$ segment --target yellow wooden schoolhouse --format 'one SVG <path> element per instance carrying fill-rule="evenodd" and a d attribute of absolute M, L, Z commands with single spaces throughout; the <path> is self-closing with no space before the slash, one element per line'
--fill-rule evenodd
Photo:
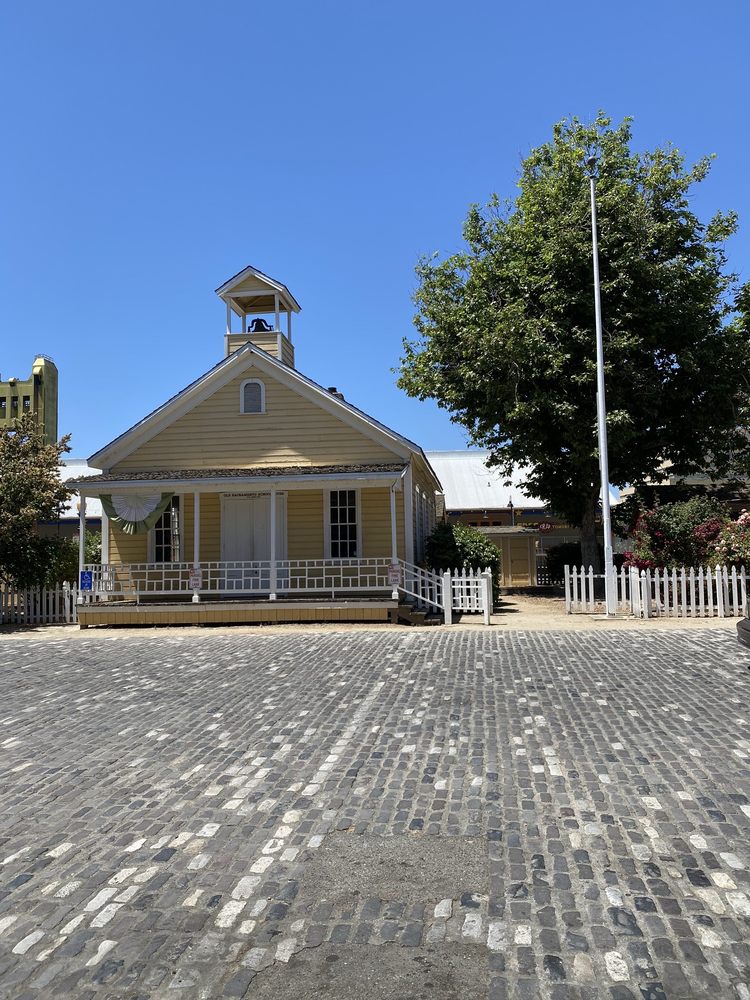
<path fill-rule="evenodd" d="M 296 370 L 291 321 L 301 308 L 287 286 L 248 266 L 215 290 L 227 308 L 223 358 L 211 369 L 90 457 L 89 464 L 103 472 L 74 483 L 80 493 L 81 625 L 149 623 L 396 619 L 398 608 L 415 599 L 428 608 L 434 580 L 416 567 L 436 519 L 436 495 L 441 486 L 421 447 L 349 403 L 336 388 L 321 386 Z M 85 497 L 99 497 L 103 510 L 102 564 L 85 565 Z"/>

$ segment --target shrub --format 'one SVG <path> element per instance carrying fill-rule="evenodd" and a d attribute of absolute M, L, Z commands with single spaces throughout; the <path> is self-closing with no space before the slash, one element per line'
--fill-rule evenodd
<path fill-rule="evenodd" d="M 481 532 L 474 528 L 458 524 L 453 525 L 443 524 L 437 526 L 431 535 L 425 541 L 425 563 L 434 570 L 447 570 L 466 566 L 491 569 L 494 577 L 498 576 L 501 563 L 501 554 L 499 549 Z"/>
<path fill-rule="evenodd" d="M 722 525 L 713 545 L 713 549 L 708 561 L 713 566 L 744 566 L 750 569 L 750 515 L 744 512 L 736 522 L 730 522 Z"/>
<path fill-rule="evenodd" d="M 650 510 L 642 511 L 633 529 L 634 545 L 631 552 L 626 553 L 626 565 L 644 569 L 658 567 L 673 567 L 698 565 L 707 561 L 714 550 L 716 540 L 726 525 L 730 522 L 726 506 L 711 497 L 699 496 L 688 500 L 669 504 Z"/>

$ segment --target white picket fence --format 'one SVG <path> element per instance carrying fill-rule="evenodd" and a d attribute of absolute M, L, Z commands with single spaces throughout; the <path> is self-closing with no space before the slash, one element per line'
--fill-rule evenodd
<path fill-rule="evenodd" d="M 64 623 L 77 623 L 77 589 L 66 582 L 57 587 L 51 588 L 41 587 L 26 589 L 20 589 L 9 586 L 0 586 L 0 624 L 29 625 Z"/>
<path fill-rule="evenodd" d="M 616 571 L 617 611 L 641 618 L 668 617 L 742 617 L 747 605 L 747 575 L 744 567 L 701 567 L 639 570 L 633 568 Z M 602 608 L 602 599 L 597 600 L 595 592 L 597 588 L 602 592 L 604 576 L 593 572 L 592 568 L 566 566 L 564 579 L 566 613 L 591 613 Z"/>
<path fill-rule="evenodd" d="M 493 605 L 492 578 L 491 570 L 487 567 L 483 569 L 467 567 L 442 572 L 443 592 L 443 607 L 445 624 L 452 624 L 453 611 L 469 613 L 482 613 L 484 624 L 489 625 Z"/>

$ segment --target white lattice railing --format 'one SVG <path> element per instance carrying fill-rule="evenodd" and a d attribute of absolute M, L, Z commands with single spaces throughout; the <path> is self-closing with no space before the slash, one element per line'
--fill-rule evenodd
<path fill-rule="evenodd" d="M 390 558 L 368 558 L 362 559 L 279 560 L 273 565 L 269 560 L 201 562 L 196 568 L 192 563 L 86 565 L 85 570 L 91 573 L 91 595 L 140 599 L 147 596 L 245 594 L 262 596 L 274 593 L 324 593 L 328 594 L 393 590 L 389 580 Z"/>
<path fill-rule="evenodd" d="M 137 598 L 144 596 L 164 596 L 195 593 L 244 593 L 259 594 L 270 593 L 270 561 L 243 562 L 239 561 L 219 562 L 203 562 L 199 564 L 200 584 L 195 586 L 195 568 L 192 563 L 151 563 L 87 565 L 84 569 L 92 574 L 92 595 Z"/>
<path fill-rule="evenodd" d="M 389 584 L 389 569 L 391 562 L 389 558 L 374 557 L 365 559 L 307 560 L 284 560 L 277 563 L 277 592 L 312 593 L 330 592 L 333 597 L 338 592 L 367 592 L 393 589 L 393 585 Z"/>

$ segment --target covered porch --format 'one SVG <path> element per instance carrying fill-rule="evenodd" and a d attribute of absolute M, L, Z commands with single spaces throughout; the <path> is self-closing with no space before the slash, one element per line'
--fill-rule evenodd
<path fill-rule="evenodd" d="M 295 612 L 313 612 L 299 602 L 358 603 L 348 611 L 361 615 L 363 601 L 375 601 L 380 614 L 411 597 L 440 610 L 438 586 L 414 565 L 413 511 L 403 484 L 409 466 L 398 463 L 380 466 L 192 470 L 179 473 L 110 473 L 79 481 L 81 504 L 79 560 L 82 586 L 79 603 L 104 615 L 128 615 L 156 614 L 156 604 L 173 609 L 162 614 L 185 614 L 174 605 L 231 603 L 225 614 L 237 614 L 239 601 L 270 604 L 293 603 Z M 86 496 L 100 496 L 104 509 L 101 565 L 85 563 L 86 528 L 84 512 Z"/>

